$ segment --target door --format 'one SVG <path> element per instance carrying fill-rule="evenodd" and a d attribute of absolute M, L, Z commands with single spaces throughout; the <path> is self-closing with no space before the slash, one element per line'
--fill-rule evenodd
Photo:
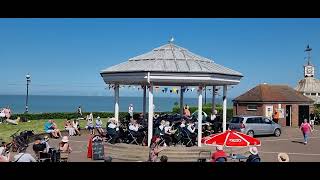
<path fill-rule="evenodd" d="M 298 114 L 299 120 L 299 126 L 300 126 L 304 119 L 308 119 L 309 121 L 309 106 L 305 105 L 299 105 L 299 116 Z"/>
<path fill-rule="evenodd" d="M 266 106 L 265 107 L 265 117 L 267 117 L 271 119 L 272 118 L 273 110 L 273 106 L 272 105 L 268 105 Z"/>
<path fill-rule="evenodd" d="M 246 129 L 247 131 L 252 130 L 253 130 L 254 134 L 254 135 L 258 135 L 261 134 L 261 121 L 262 121 L 261 117 L 250 117 L 252 118 L 248 118 L 246 121 L 246 125 L 245 123 Z"/>
<path fill-rule="evenodd" d="M 286 105 L 286 126 L 291 126 L 291 113 L 292 109 L 291 105 Z"/>

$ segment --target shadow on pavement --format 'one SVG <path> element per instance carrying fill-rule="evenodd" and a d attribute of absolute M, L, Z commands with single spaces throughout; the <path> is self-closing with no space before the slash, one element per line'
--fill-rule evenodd
<path fill-rule="evenodd" d="M 304 144 L 304 142 L 298 141 L 292 141 L 290 142 L 297 143 Z"/>

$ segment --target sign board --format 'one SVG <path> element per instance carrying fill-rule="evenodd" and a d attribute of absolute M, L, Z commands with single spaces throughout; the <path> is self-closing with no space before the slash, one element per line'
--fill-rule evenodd
<path fill-rule="evenodd" d="M 279 118 L 284 118 L 285 117 L 285 113 L 283 108 L 280 108 L 277 110 L 279 114 Z"/>
<path fill-rule="evenodd" d="M 93 154 L 93 160 L 104 160 L 104 146 L 103 141 L 93 141 L 92 144 L 93 152 L 92 150 Z"/>

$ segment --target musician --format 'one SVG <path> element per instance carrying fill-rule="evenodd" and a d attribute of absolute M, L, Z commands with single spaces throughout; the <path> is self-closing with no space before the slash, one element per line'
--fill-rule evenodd
<path fill-rule="evenodd" d="M 189 121 L 187 125 L 187 129 L 189 133 L 191 140 L 192 138 L 193 144 L 195 144 L 196 138 L 197 136 L 195 131 L 196 129 L 194 122 L 190 121 Z"/>
<path fill-rule="evenodd" d="M 142 143 L 142 141 L 144 133 L 138 129 L 144 128 L 143 127 L 143 126 L 139 124 L 138 124 L 136 119 L 133 119 L 132 123 L 129 124 L 129 129 L 133 136 L 137 137 L 137 139 L 138 143 Z"/>
<path fill-rule="evenodd" d="M 184 116 L 189 117 L 191 116 L 190 109 L 189 111 L 189 106 L 187 105 L 185 105 L 184 110 L 183 112 Z"/>
<path fill-rule="evenodd" d="M 168 121 L 165 122 L 164 131 L 164 135 L 165 143 L 170 146 L 172 143 L 172 139 L 173 141 L 172 137 L 176 131 L 177 130 L 173 130 L 172 128 L 173 126 L 174 125 L 170 126 L 170 122 Z"/>
<path fill-rule="evenodd" d="M 180 128 L 185 128 L 186 126 L 186 120 L 182 120 L 180 126 Z"/>
<path fill-rule="evenodd" d="M 110 120 L 110 122 L 107 127 L 107 134 L 112 137 L 112 140 L 109 142 L 112 144 L 116 144 L 114 143 L 118 142 L 119 138 L 119 124 L 117 123 L 115 118 L 110 118 L 109 122 Z"/>

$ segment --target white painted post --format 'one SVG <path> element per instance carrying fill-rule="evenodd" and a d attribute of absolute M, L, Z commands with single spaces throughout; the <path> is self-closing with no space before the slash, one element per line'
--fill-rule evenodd
<path fill-rule="evenodd" d="M 200 85 L 198 93 L 198 147 L 201 147 L 202 131 L 202 88 Z"/>
<path fill-rule="evenodd" d="M 146 116 L 146 94 L 147 88 L 144 84 L 143 86 L 143 119 L 146 120 L 147 119 Z"/>
<path fill-rule="evenodd" d="M 184 95 L 183 90 L 183 86 L 181 86 L 180 91 L 180 112 L 181 118 L 183 115 L 183 93 Z"/>
<path fill-rule="evenodd" d="M 151 143 L 151 141 L 153 133 L 153 86 L 150 86 L 149 89 L 149 104 L 148 119 L 148 147 L 150 147 Z"/>
<path fill-rule="evenodd" d="M 215 92 L 216 86 L 212 86 L 212 114 L 214 114 L 215 108 Z"/>
<path fill-rule="evenodd" d="M 223 132 L 227 131 L 226 130 L 226 123 L 227 107 L 227 96 L 226 98 L 227 94 L 227 85 L 224 85 L 223 88 Z"/>
<path fill-rule="evenodd" d="M 119 84 L 115 84 L 115 90 L 114 88 L 115 97 L 115 101 L 114 112 L 115 118 L 118 123 L 119 119 Z"/>

